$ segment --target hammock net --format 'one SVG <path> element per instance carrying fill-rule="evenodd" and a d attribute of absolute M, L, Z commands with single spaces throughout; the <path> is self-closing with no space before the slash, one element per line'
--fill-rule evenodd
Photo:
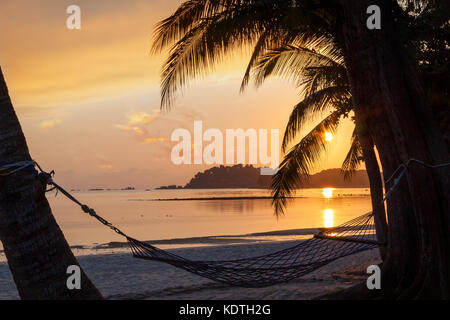
<path fill-rule="evenodd" d="M 133 256 L 137 258 L 163 262 L 185 270 L 203 277 L 234 286 L 247 287 L 262 287 L 284 282 L 300 277 L 342 257 L 378 247 L 380 244 L 376 241 L 376 237 L 372 212 L 354 219 L 334 228 L 323 228 L 312 239 L 304 240 L 293 246 L 280 251 L 265 255 L 236 260 L 214 261 L 192 261 L 164 250 L 159 249 L 147 243 L 127 237 Z"/>

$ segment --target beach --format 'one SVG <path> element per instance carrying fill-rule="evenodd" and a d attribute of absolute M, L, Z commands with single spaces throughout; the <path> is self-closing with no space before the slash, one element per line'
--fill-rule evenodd
<path fill-rule="evenodd" d="M 307 189 L 300 191 L 292 202 L 287 213 L 277 218 L 273 214 L 268 190 L 238 189 L 234 190 L 118 191 L 81 191 L 72 193 L 79 199 L 95 208 L 98 213 L 131 236 L 191 260 L 231 260 L 268 254 L 292 246 L 312 237 L 320 227 L 335 226 L 367 212 L 370 208 L 370 199 L 366 189 L 334 189 L 331 197 L 323 193 L 323 189 Z M 311 299 L 348 287 L 358 281 L 362 281 L 360 277 L 346 275 L 347 269 L 351 267 L 362 270 L 378 261 L 378 250 L 372 250 L 342 258 L 293 281 L 264 288 L 235 288 L 208 280 L 166 264 L 133 258 L 124 239 L 81 211 L 76 205 L 61 196 L 53 197 L 50 193 L 49 199 L 55 216 L 80 264 L 105 297 L 112 299 Z M 8 267 L 4 253 L 0 246 L 0 299 L 17 299 L 18 295 Z"/>
<path fill-rule="evenodd" d="M 47 1 L 1 0 L 0 5 L 0 172 L 0 299 L 39 300 L 70 299 L 232 299 L 242 301 L 248 299 L 450 299 L 450 195 L 448 191 L 450 171 L 450 107 L 448 89 L 450 78 L 450 1 L 370 0 L 304 1 L 203 1 L 175 0 Z M 177 315 L 204 315 L 184 308 Z M 250 289 L 230 287 L 224 284 L 254 286 Z M 383 259 L 382 268 L 371 268 L 380 262 L 379 253 Z"/>
<path fill-rule="evenodd" d="M 234 287 L 211 281 L 163 263 L 143 260 L 133 258 L 131 254 L 127 252 L 78 256 L 78 260 L 90 278 L 106 298 L 119 300 L 130 299 L 140 300 L 153 299 L 225 299 L 236 300 L 255 299 L 259 300 L 268 299 L 314 299 L 326 294 L 347 288 L 367 278 L 364 272 L 368 265 L 380 263 L 377 249 L 372 249 L 336 260 L 302 277 L 285 283 L 263 288 L 246 288 Z M 235 259 L 266 254 L 280 250 L 291 246 L 299 241 L 269 241 L 264 243 L 224 245 L 171 249 L 172 253 L 194 260 L 216 260 Z M 17 291 L 6 263 L 0 263 L 0 299 L 19 299 Z"/>

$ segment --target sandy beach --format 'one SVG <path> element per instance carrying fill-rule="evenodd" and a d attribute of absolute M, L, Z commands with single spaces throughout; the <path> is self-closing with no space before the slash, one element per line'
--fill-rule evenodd
<path fill-rule="evenodd" d="M 327 217 L 331 215 L 333 226 L 355 218 L 370 208 L 370 197 L 361 195 L 366 191 L 362 189 L 336 189 L 334 198 L 324 198 L 321 189 L 302 190 L 302 197 L 295 199 L 291 206 L 297 210 L 275 219 L 270 200 L 251 197 L 266 197 L 267 190 L 187 190 L 143 192 L 138 190 L 126 191 L 78 192 L 77 197 L 90 204 L 124 231 L 159 248 L 171 251 L 190 260 L 230 260 L 262 255 L 278 251 L 310 238 L 322 227 L 327 225 Z M 49 197 L 56 216 L 72 249 L 88 275 L 105 297 L 111 299 L 310 299 L 347 287 L 361 279 L 354 275 L 347 275 L 347 268 L 357 266 L 362 270 L 377 262 L 377 250 L 364 252 L 340 259 L 309 274 L 287 283 L 259 289 L 237 288 L 214 282 L 175 268 L 166 264 L 133 258 L 125 241 L 87 215 L 81 214 L 79 209 L 63 197 Z M 2 249 L 0 245 L 0 299 L 19 299 L 18 295 Z M 211 197 L 207 200 L 177 201 L 173 198 L 200 198 Z M 227 196 L 231 199 L 226 200 L 214 198 Z M 166 201 L 152 201 L 156 199 L 170 199 Z"/>
<path fill-rule="evenodd" d="M 373 249 L 339 259 L 298 279 L 286 283 L 258 289 L 233 287 L 202 278 L 166 264 L 150 261 L 145 261 L 133 258 L 130 253 L 115 253 L 83 256 L 79 256 L 78 260 L 92 280 L 107 299 L 137 299 L 141 300 L 152 299 L 231 299 L 235 300 L 256 299 L 313 299 L 334 291 L 343 289 L 362 281 L 367 277 L 364 272 L 368 265 L 380 263 L 377 249 Z M 173 249 L 171 251 L 184 257 L 195 260 L 214 260 L 235 259 L 264 254 L 276 251 L 293 245 L 294 241 L 278 241 L 273 242 Z M 19 299 L 18 295 L 7 264 L 0 262 L 0 299 Z"/>

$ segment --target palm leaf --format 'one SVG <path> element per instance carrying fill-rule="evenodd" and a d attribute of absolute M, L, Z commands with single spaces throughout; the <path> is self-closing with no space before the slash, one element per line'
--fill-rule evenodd
<path fill-rule="evenodd" d="M 282 143 L 282 151 L 285 151 L 290 142 L 294 139 L 306 121 L 310 119 L 319 112 L 322 112 L 329 108 L 335 107 L 335 103 L 341 102 L 342 97 L 346 97 L 349 96 L 349 88 L 345 86 L 341 87 L 335 87 L 331 86 L 318 91 L 311 94 L 295 106 L 291 114 L 286 127 Z M 340 113 L 342 116 L 342 109 Z"/>
<path fill-rule="evenodd" d="M 246 70 L 242 81 L 240 91 L 243 92 L 246 86 L 247 86 L 250 79 L 251 72 L 261 53 L 269 47 L 273 45 L 276 40 L 272 37 L 271 38 L 270 32 L 266 31 L 265 31 L 261 36 L 255 45 L 254 49 Z"/>
<path fill-rule="evenodd" d="M 349 180 L 351 178 L 363 161 L 363 151 L 357 136 L 357 131 L 355 126 L 352 136 L 351 141 L 351 145 L 350 149 L 345 158 L 341 167 L 341 171 L 344 175 L 344 179 Z"/>
<path fill-rule="evenodd" d="M 309 67 L 316 66 L 342 66 L 342 56 L 333 49 L 333 42 L 327 37 L 322 35 L 311 38 L 300 37 L 302 38 L 295 41 L 302 43 L 295 45 L 290 44 L 268 50 L 265 54 L 260 57 L 255 65 L 252 76 L 257 86 L 261 85 L 264 80 L 270 76 L 278 76 L 286 78 L 293 81 L 300 86 L 304 80 L 304 70 Z"/>
<path fill-rule="evenodd" d="M 348 83 L 346 70 L 345 66 L 339 65 L 316 65 L 314 66 L 309 66 L 302 70 L 302 76 L 300 84 L 301 86 L 301 94 L 307 96 L 317 91 L 327 87 L 334 86 L 346 87 L 348 91 L 344 94 L 345 98 L 350 96 L 350 89 Z"/>
<path fill-rule="evenodd" d="M 154 52 L 160 51 L 174 43 L 162 72 L 162 90 L 161 94 L 162 106 L 170 106 L 173 94 L 177 89 L 185 86 L 189 80 L 212 70 L 215 64 L 234 49 L 253 45 L 264 33 L 266 40 L 261 39 L 260 49 L 254 50 L 254 59 L 265 51 L 270 42 L 278 43 L 282 40 L 292 39 L 300 31 L 304 36 L 312 39 L 315 35 L 323 36 L 327 29 L 322 24 L 320 15 L 293 6 L 288 2 L 280 0 L 261 1 L 217 0 L 192 0 L 185 3 L 170 17 L 162 21 L 156 28 L 153 48 Z M 248 66 L 252 66 L 253 62 L 251 60 Z M 301 25 L 297 21 L 302 21 Z"/>
<path fill-rule="evenodd" d="M 193 29 L 202 21 L 231 8 L 240 6 L 245 1 L 241 0 L 188 0 L 181 4 L 172 15 L 158 23 L 155 28 L 152 47 L 152 51 L 155 53 L 159 52 L 168 46 L 184 37 L 189 32 Z"/>
<path fill-rule="evenodd" d="M 161 103 L 162 107 L 171 105 L 173 94 L 177 89 L 186 85 L 189 79 L 195 78 L 214 69 L 215 65 L 240 44 L 240 45 L 253 43 L 259 36 L 264 27 L 263 25 L 255 25 L 251 18 L 244 12 L 231 14 L 224 13 L 207 20 L 203 20 L 188 32 L 172 48 L 163 68 L 162 74 L 161 91 Z"/>
<path fill-rule="evenodd" d="M 287 200 L 291 197 L 293 191 L 309 179 L 311 169 L 316 161 L 318 161 L 321 155 L 327 148 L 327 143 L 324 136 L 326 132 L 336 133 L 341 115 L 339 111 L 334 111 L 324 119 L 314 128 L 297 144 L 286 154 L 279 167 L 279 169 L 272 179 L 272 203 L 274 207 L 276 216 L 282 214 L 287 204 Z"/>

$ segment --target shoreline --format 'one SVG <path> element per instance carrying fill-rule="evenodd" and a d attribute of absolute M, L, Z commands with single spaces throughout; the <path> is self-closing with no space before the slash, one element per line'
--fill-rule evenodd
<path fill-rule="evenodd" d="M 233 235 L 220 235 L 193 237 L 177 238 L 150 240 L 144 240 L 142 241 L 156 246 L 161 245 L 168 245 L 172 246 L 171 249 L 177 249 L 176 245 L 181 245 L 180 248 L 186 248 L 184 247 L 194 248 L 198 245 L 230 245 L 265 242 L 300 241 L 306 239 L 306 236 L 313 236 L 320 228 L 300 228 L 298 229 L 290 229 L 261 232 Z M 79 244 L 70 245 L 70 249 L 88 249 L 92 250 L 111 249 L 118 249 L 128 247 L 128 241 L 112 241 L 107 243 Z M 277 237 L 291 237 L 291 239 L 282 240 L 273 240 Z M 4 254 L 4 250 L 0 249 L 0 254 Z"/>
<path fill-rule="evenodd" d="M 263 288 L 247 288 L 233 287 L 209 280 L 160 262 L 142 260 L 133 258 L 130 252 L 78 256 L 77 259 L 91 279 L 107 299 L 127 299 L 231 299 L 235 300 L 258 299 L 312 299 L 339 290 L 344 289 L 361 281 L 365 273 L 359 271 L 359 277 L 355 276 L 355 268 L 364 271 L 367 266 L 379 262 L 378 249 L 373 249 L 338 259 L 304 276 L 286 283 Z M 223 260 L 236 259 L 267 254 L 292 246 L 294 241 L 280 241 L 246 244 L 238 244 L 170 249 L 169 251 L 191 260 Z M 19 299 L 7 264 L 3 262 L 0 266 L 0 299 Z M 350 267 L 353 272 L 346 272 Z"/>
<path fill-rule="evenodd" d="M 226 196 L 190 197 L 182 197 L 160 198 L 130 198 L 126 200 L 128 201 L 183 201 L 215 201 L 219 200 L 223 201 L 238 200 L 271 200 L 274 198 L 269 195 L 267 196 Z M 370 194 L 360 193 L 356 193 L 342 194 L 338 193 L 333 196 L 335 198 L 365 198 L 370 197 Z M 316 198 L 323 199 L 322 195 L 313 196 L 309 195 L 300 195 L 294 196 L 285 197 L 285 199 L 301 199 Z"/>

